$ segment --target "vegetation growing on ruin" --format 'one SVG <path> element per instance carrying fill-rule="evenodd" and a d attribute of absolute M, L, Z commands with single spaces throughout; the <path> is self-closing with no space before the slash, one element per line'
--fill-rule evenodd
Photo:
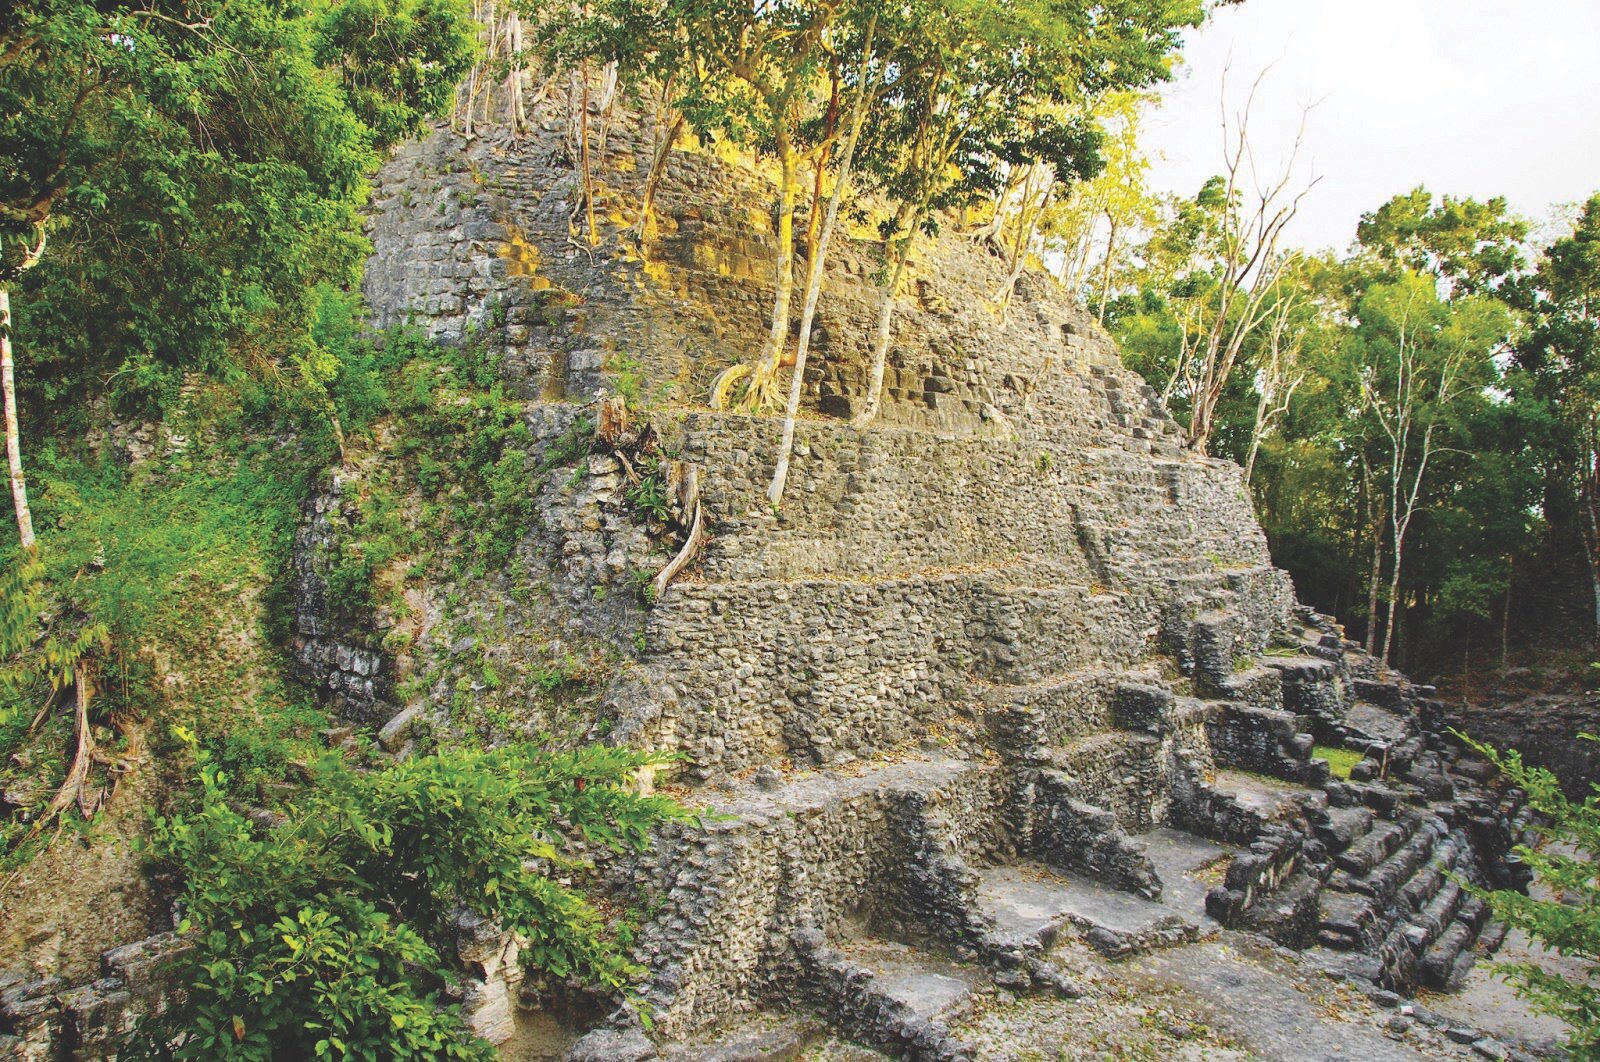
<path fill-rule="evenodd" d="M 897 5 L 603 0 L 496 4 L 484 39 L 463 0 L 319 0 L 307 5 L 31 0 L 0 31 L 0 340 L 15 541 L 0 548 L 0 843 L 8 870 L 99 815 L 124 778 L 144 771 L 165 781 L 152 851 L 175 876 L 194 947 L 183 961 L 191 998 L 144 1037 L 188 1055 L 481 1054 L 443 996 L 456 970 L 444 932 L 458 905 L 524 935 L 534 970 L 622 991 L 633 974 L 619 937 L 559 874 L 584 875 L 568 846 L 636 847 L 680 810 L 629 788 L 644 758 L 613 750 L 435 749 L 398 763 L 327 735 L 329 719 L 287 676 L 289 551 L 312 487 L 337 473 L 348 487 L 325 584 L 333 609 L 349 617 L 396 609 L 424 572 L 464 585 L 511 569 L 546 484 L 582 482 L 601 413 L 581 415 L 542 453 L 482 334 L 445 346 L 408 327 L 366 335 L 359 291 L 367 181 L 386 150 L 445 115 L 461 133 L 527 129 L 524 95 L 566 85 L 577 204 L 567 236 L 580 254 L 612 238 L 647 256 L 654 190 L 672 150 L 692 138 L 772 172 L 775 249 L 766 340 L 717 380 L 712 403 L 763 414 L 788 393 L 789 447 L 823 270 L 796 276 L 800 249 L 820 263 L 840 210 L 879 236 L 865 429 L 873 418 L 916 241 L 955 227 L 994 253 L 1009 279 L 987 298 L 1002 320 L 1025 269 L 1054 262 L 1184 424 L 1192 451 L 1237 459 L 1277 554 L 1309 599 L 1349 622 L 1388 664 L 1452 669 L 1492 646 L 1505 663 L 1515 629 L 1560 628 L 1575 602 L 1600 640 L 1600 197 L 1542 249 L 1502 201 L 1436 197 L 1420 188 L 1374 206 L 1348 255 L 1295 253 L 1280 238 L 1301 189 L 1246 190 L 1244 128 L 1194 196 L 1160 200 L 1144 187 L 1136 132 L 1143 91 L 1168 77 L 1181 31 L 1202 19 L 1200 0 L 915 0 Z M 608 223 L 604 142 L 619 94 L 657 110 L 656 150 L 640 196 Z M 465 734 L 504 742 L 520 721 L 498 705 L 466 719 L 502 676 L 479 644 L 436 694 Z M 529 677 L 536 699 L 596 689 L 610 660 L 540 644 Z M 650 453 L 621 493 L 639 519 L 664 524 L 680 502 L 665 455 Z M 1503 916 L 1589 959 L 1588 927 L 1560 911 L 1497 897 Z M 1595 846 L 1586 814 L 1509 758 L 1504 766 L 1586 853 Z M 606 379 L 632 415 L 664 400 L 634 360 L 612 353 Z M 1592 1034 L 1594 994 L 1524 972 L 1525 987 Z M 1592 892 L 1591 864 L 1531 853 L 1550 880 Z M 554 327 L 573 293 L 550 291 L 539 323 Z M 664 577 L 634 570 L 625 585 L 649 601 Z M 1345 776 L 1352 753 L 1318 749 Z M 786 451 L 768 497 L 782 503 Z M 790 337 L 798 280 L 804 324 Z"/>
<path fill-rule="evenodd" d="M 1352 768 L 1363 758 L 1362 753 L 1340 747 L 1319 746 L 1314 747 L 1312 754 L 1313 758 L 1326 759 L 1333 777 L 1341 779 L 1348 779 Z"/>
<path fill-rule="evenodd" d="M 619 852 L 644 847 L 654 826 L 686 816 L 672 800 L 635 793 L 631 775 L 650 758 L 630 751 L 596 747 L 555 754 L 533 745 L 447 751 L 361 771 L 330 755 L 313 765 L 313 780 L 277 820 L 264 824 L 236 810 L 227 774 L 191 741 L 201 774 L 198 807 L 157 820 L 152 848 L 184 880 L 179 928 L 193 943 L 177 960 L 187 991 L 181 1004 L 138 1028 L 135 1054 L 179 1058 L 489 1058 L 493 1050 L 471 1034 L 443 993 L 460 973 L 453 946 L 462 916 L 491 921 L 523 941 L 521 958 L 534 977 L 558 984 L 570 978 L 605 989 L 623 990 L 637 971 L 623 951 L 626 940 L 571 884 L 589 865 L 573 853 L 578 845 Z"/>
<path fill-rule="evenodd" d="M 1591 971 L 1600 963 L 1600 820 L 1600 785 L 1591 783 L 1591 794 L 1581 801 L 1568 798 L 1552 772 L 1525 764 L 1519 751 L 1474 744 L 1527 794 L 1529 805 L 1540 814 L 1535 827 L 1541 841 L 1535 846 L 1520 845 L 1515 851 L 1547 892 L 1541 896 L 1506 889 L 1487 894 L 1496 918 L 1527 933 L 1538 944 L 1558 954 L 1583 961 Z M 1568 1043 L 1575 1057 L 1590 1058 L 1600 1052 L 1600 987 L 1591 975 L 1583 979 L 1564 977 L 1533 962 L 1499 964 L 1516 988 L 1542 1010 L 1563 1020 L 1569 1026 Z M 1583 734 L 1581 740 L 1600 740 L 1593 735 Z"/>

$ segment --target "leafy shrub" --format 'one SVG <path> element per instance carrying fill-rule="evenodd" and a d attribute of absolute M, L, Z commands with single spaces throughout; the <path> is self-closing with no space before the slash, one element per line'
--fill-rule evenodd
<path fill-rule="evenodd" d="M 626 498 L 634 508 L 642 514 L 663 522 L 669 519 L 671 512 L 665 475 L 658 460 L 651 460 L 638 482 L 629 486 L 626 491 Z"/>
<path fill-rule="evenodd" d="M 1516 750 L 1501 751 L 1470 741 L 1476 749 L 1491 759 L 1513 784 L 1521 788 L 1542 819 L 1536 827 L 1545 843 L 1539 847 L 1519 846 L 1513 851 L 1556 898 L 1542 899 L 1507 889 L 1486 894 L 1496 918 L 1525 932 L 1548 949 L 1589 964 L 1584 980 L 1569 980 L 1533 963 L 1500 963 L 1515 989 L 1538 1009 L 1564 1020 L 1570 1027 L 1569 1044 L 1576 1058 L 1600 1058 L 1600 984 L 1595 981 L 1600 953 L 1600 847 L 1600 786 L 1591 784 L 1592 794 L 1580 803 L 1567 799 L 1557 778 L 1547 770 L 1526 765 Z M 1594 735 L 1582 734 L 1584 740 L 1599 740 Z"/>
<path fill-rule="evenodd" d="M 314 737 L 316 731 L 329 725 L 326 713 L 313 706 L 288 704 L 261 711 L 259 720 L 241 720 L 226 733 L 201 739 L 221 777 L 226 778 L 232 792 L 257 800 L 266 799 L 268 785 L 285 781 L 292 764 L 316 759 Z"/>
<path fill-rule="evenodd" d="M 586 865 L 566 854 L 576 840 L 617 850 L 644 848 L 652 826 L 687 814 L 667 798 L 637 795 L 627 782 L 648 756 L 603 746 L 551 753 L 533 745 L 441 752 L 370 771 L 356 771 L 332 755 L 318 765 L 315 782 L 276 825 L 260 826 L 230 806 L 228 777 L 189 737 L 200 761 L 199 808 L 156 821 L 153 845 L 159 856 L 184 879 L 181 930 L 194 944 L 178 961 L 188 994 L 183 1004 L 135 1030 L 135 1051 L 151 1058 L 491 1058 L 489 1045 L 474 1038 L 441 993 L 458 972 L 450 957 L 452 916 L 463 907 L 521 936 L 529 973 L 622 991 L 640 971 L 625 957 L 618 935 L 576 888 L 556 882 Z"/>

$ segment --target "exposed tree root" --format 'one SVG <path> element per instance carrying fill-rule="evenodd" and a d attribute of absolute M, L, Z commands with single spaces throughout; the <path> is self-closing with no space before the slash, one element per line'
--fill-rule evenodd
<path fill-rule="evenodd" d="M 715 410 L 724 411 L 732 409 L 747 413 L 770 412 L 780 406 L 782 397 L 778 385 L 778 378 L 783 367 L 782 358 L 775 361 L 764 361 L 753 367 L 741 363 L 730 366 L 715 377 L 710 389 L 709 403 Z"/>
<path fill-rule="evenodd" d="M 30 836 L 35 836 L 69 807 L 76 803 L 83 809 L 83 786 L 96 750 L 88 719 L 88 705 L 94 693 L 93 682 L 85 665 L 81 662 L 74 668 L 75 702 L 75 751 L 64 781 L 41 815 L 36 819 L 30 831 Z M 98 807 L 99 795 L 94 799 L 94 806 Z M 93 811 L 85 811 L 86 818 Z"/>
<path fill-rule="evenodd" d="M 678 488 L 678 497 L 682 512 L 689 517 L 689 533 L 683 545 L 674 557 L 658 574 L 651 584 L 657 601 L 663 596 L 671 582 L 698 554 L 709 537 L 705 529 L 704 511 L 699 494 L 697 469 L 692 465 L 682 465 L 684 472 Z"/>
<path fill-rule="evenodd" d="M 52 688 L 38 712 L 29 724 L 27 735 L 31 738 L 48 715 L 51 708 L 59 691 Z"/>
<path fill-rule="evenodd" d="M 713 379 L 709 395 L 709 403 L 713 409 L 724 411 L 731 407 L 736 389 L 742 380 L 752 372 L 749 366 L 739 363 L 726 368 Z"/>
<path fill-rule="evenodd" d="M 738 407 L 744 413 L 760 413 L 770 411 L 779 406 L 781 397 L 778 386 L 778 379 L 781 367 L 778 359 L 760 362 L 752 371 L 750 380 Z"/>

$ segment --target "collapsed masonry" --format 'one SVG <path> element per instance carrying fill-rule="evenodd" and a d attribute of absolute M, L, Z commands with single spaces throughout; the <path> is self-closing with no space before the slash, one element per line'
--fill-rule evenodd
<path fill-rule="evenodd" d="M 579 192 L 554 111 L 527 141 L 467 143 L 442 132 L 394 158 L 378 181 L 366 295 L 380 326 L 409 318 L 448 340 L 481 328 L 545 445 L 554 445 L 623 360 L 653 385 L 678 385 L 656 421 L 670 451 L 697 468 L 714 534 L 695 571 L 646 612 L 602 591 L 663 560 L 627 508 L 618 462 L 597 454 L 575 476 L 529 477 L 540 511 L 518 558 L 551 596 L 530 606 L 500 580 L 477 588 L 501 619 L 498 649 L 510 662 L 533 629 L 590 630 L 628 653 L 589 732 L 681 755 L 674 779 L 715 816 L 665 834 L 648 856 L 610 869 L 620 885 L 653 897 L 653 916 L 637 942 L 650 1035 L 630 1005 L 572 1047 L 574 1058 L 642 1058 L 686 1040 L 709 1042 L 750 1011 L 807 1007 L 840 1031 L 894 1054 L 947 1059 L 970 1054 L 944 1020 L 976 984 L 1074 994 L 1074 975 L 1051 959 L 1056 945 L 1074 938 L 1113 956 L 1181 943 L 1226 926 L 1257 930 L 1356 979 L 1399 991 L 1454 985 L 1498 932 L 1462 883 L 1516 884 L 1506 854 L 1525 821 L 1516 800 L 1441 735 L 1431 691 L 1379 673 L 1329 620 L 1296 606 L 1287 576 L 1273 566 L 1235 465 L 1186 454 L 1174 424 L 1091 319 L 1043 278 L 1026 273 L 1003 311 L 996 299 L 1005 264 L 964 234 L 943 234 L 920 260 L 899 314 L 881 419 L 867 431 L 847 423 L 862 401 L 876 296 L 874 241 L 847 237 L 833 244 L 788 497 L 776 515 L 764 502 L 778 439 L 777 419 L 710 412 L 694 403 L 718 371 L 757 348 L 770 295 L 770 193 L 756 175 L 692 151 L 675 154 L 659 198 L 660 226 L 645 260 L 616 238 L 590 249 L 568 236 Z M 310 502 L 296 570 L 300 666 L 357 721 L 390 719 L 384 743 L 403 749 L 407 725 L 444 709 L 427 698 L 397 705 L 394 668 L 374 630 L 341 628 L 322 601 L 317 552 L 338 534 L 338 484 Z M 94 1055 L 95 1029 L 117 1025 L 55 987 L 15 986 L 0 998 L 0 1014 L 21 1039 Z M 463 955 L 482 975 L 465 1000 L 480 1031 L 503 1040 L 522 1023 L 515 946 L 481 925 L 463 936 Z M 608 133 L 600 216 L 632 200 L 650 159 L 650 132 L 623 115 Z M 1365 753 L 1349 781 L 1333 781 L 1316 743 Z M 1192 872 L 1213 864 L 1227 869 L 1208 891 Z M 553 728 L 528 701 L 530 729 Z M 102 994 L 128 991 L 110 970 Z M 430 637 L 450 654 L 444 623 Z"/>

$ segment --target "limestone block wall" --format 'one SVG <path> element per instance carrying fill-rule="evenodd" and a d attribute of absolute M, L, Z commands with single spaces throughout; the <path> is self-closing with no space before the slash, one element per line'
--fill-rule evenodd
<path fill-rule="evenodd" d="M 899 744 L 950 715 L 970 673 L 1004 683 L 1024 683 L 1073 667 L 1131 662 L 1143 656 L 1150 642 L 1120 607 L 1119 598 L 1072 587 L 1039 588 L 995 583 L 982 576 L 948 575 L 929 579 L 833 582 L 684 585 L 675 589 L 650 617 L 651 663 L 674 684 L 683 716 L 676 726 L 694 773 L 703 779 L 784 758 L 811 765 L 835 762 L 841 754 L 869 755 Z"/>
<path fill-rule="evenodd" d="M 564 115 L 552 104 L 535 110 L 531 135 L 518 141 L 462 140 L 444 131 L 401 148 L 376 179 L 368 232 L 375 248 L 363 290 L 380 328 L 412 319 L 433 335 L 455 340 L 472 328 L 503 324 L 507 367 L 531 395 L 586 399 L 602 380 L 600 369 L 619 357 L 639 366 L 653 385 L 677 384 L 679 400 L 700 398 L 722 367 L 754 356 L 766 331 L 774 277 L 770 185 L 760 173 L 685 147 L 673 153 L 658 194 L 655 233 L 641 251 L 609 234 L 593 249 L 567 239 L 580 196 L 577 174 L 562 149 Z M 1114 345 L 1070 299 L 1037 276 L 1025 276 L 1005 306 L 995 296 L 1005 276 L 1004 262 L 968 236 L 954 233 L 924 242 L 899 299 L 881 422 L 951 435 L 1033 433 L 1032 423 L 1078 423 L 1171 444 L 1173 430 L 1147 387 L 1120 369 Z M 879 299 L 875 281 L 882 249 L 871 228 L 845 228 L 832 244 L 806 391 L 808 409 L 845 417 L 860 405 Z M 602 216 L 630 217 L 649 165 L 654 134 L 639 117 L 619 107 L 611 122 L 604 159 L 596 160 Z"/>

